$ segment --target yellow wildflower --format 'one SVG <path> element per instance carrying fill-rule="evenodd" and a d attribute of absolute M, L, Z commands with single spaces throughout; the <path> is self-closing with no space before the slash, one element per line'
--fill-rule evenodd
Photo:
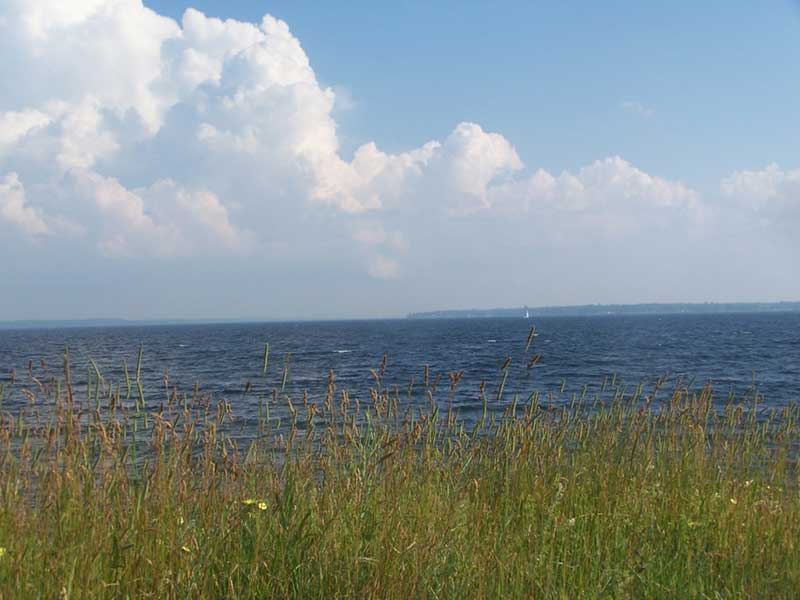
<path fill-rule="evenodd" d="M 186 553 L 190 553 L 191 552 L 190 548 L 184 545 L 182 547 L 181 545 L 181 550 Z"/>
<path fill-rule="evenodd" d="M 253 505 L 257 503 L 257 501 L 251 498 L 249 498 L 242 501 L 242 504 L 249 506 Z"/>
<path fill-rule="evenodd" d="M 737 503 L 736 499 L 734 498 L 730 498 L 730 500 L 731 504 L 736 505 Z"/>
<path fill-rule="evenodd" d="M 258 508 L 263 511 L 267 510 L 267 503 L 262 501 L 258 503 Z"/>
<path fill-rule="evenodd" d="M 7 553 L 7 549 L 4 547 L 0 547 L 0 558 L 4 558 Z"/>

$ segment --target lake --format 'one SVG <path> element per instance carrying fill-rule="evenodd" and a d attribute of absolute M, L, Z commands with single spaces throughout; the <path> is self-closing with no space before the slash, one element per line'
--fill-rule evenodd
<path fill-rule="evenodd" d="M 231 403 L 234 415 L 249 429 L 258 416 L 259 396 L 270 396 L 282 383 L 284 366 L 288 360 L 288 379 L 283 393 L 298 402 L 306 391 L 311 402 L 324 398 L 329 370 L 334 370 L 338 390 L 348 389 L 352 398 L 369 399 L 369 387 L 376 385 L 369 369 L 378 369 L 384 355 L 388 356 L 383 387 L 397 387 L 403 402 L 428 402 L 423 386 L 425 364 L 430 368 L 429 383 L 440 377 L 437 399 L 449 400 L 449 372 L 465 371 L 453 403 L 468 421 L 481 410 L 479 387 L 485 381 L 488 396 L 494 400 L 505 360 L 511 356 L 503 400 L 492 407 L 504 406 L 517 393 L 525 397 L 536 389 L 551 403 L 571 402 L 573 394 L 608 395 L 613 383 L 632 392 L 639 383 L 651 390 L 656 380 L 669 372 L 668 389 L 678 380 L 713 383 L 719 404 L 731 393 L 743 394 L 756 385 L 766 404 L 778 407 L 798 399 L 800 376 L 800 313 L 773 313 L 767 314 L 671 315 L 486 319 L 345 321 L 0 330 L 0 381 L 6 388 L 2 410 L 14 413 L 28 401 L 20 389 L 33 387 L 27 371 L 31 361 L 34 377 L 43 380 L 61 375 L 64 347 L 69 347 L 76 395 L 84 394 L 90 357 L 96 361 L 107 383 L 122 384 L 124 362 L 133 373 L 140 345 L 144 347 L 142 378 L 148 408 L 156 408 L 166 399 L 165 374 L 171 387 L 190 394 L 196 384 L 216 400 L 224 398 Z M 263 356 L 265 344 L 270 344 L 268 372 L 263 374 Z M 533 325 L 537 333 L 527 354 L 524 346 Z M 536 352 L 542 357 L 532 370 L 526 365 Z M 253 390 L 243 395 L 246 382 L 250 382 Z M 16 369 L 16 384 L 11 385 L 11 372 Z"/>

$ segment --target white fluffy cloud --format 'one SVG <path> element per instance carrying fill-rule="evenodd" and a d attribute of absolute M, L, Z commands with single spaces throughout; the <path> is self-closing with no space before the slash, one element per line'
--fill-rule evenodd
<path fill-rule="evenodd" d="M 80 250 L 111 257 L 249 256 L 266 259 L 271 251 L 313 253 L 322 235 L 335 240 L 372 277 L 392 280 L 404 276 L 406 256 L 439 253 L 437 238 L 423 233 L 429 221 L 448 224 L 450 238 L 461 227 L 473 232 L 488 218 L 532 225 L 553 241 L 576 235 L 603 239 L 702 227 L 714 214 L 700 194 L 682 183 L 649 175 L 618 156 L 599 160 L 573 172 L 528 171 L 508 138 L 463 121 L 444 139 L 391 155 L 371 141 L 360 146 L 349 162 L 340 154 L 335 117 L 336 91 L 320 84 L 300 42 L 285 23 L 268 15 L 258 24 L 211 18 L 194 9 L 187 10 L 180 23 L 151 11 L 138 0 L 9 0 L 0 7 L 0 171 L 0 228 L 46 243 L 71 239 Z M 800 172 L 784 172 L 773 166 L 761 172 L 739 172 L 723 183 L 723 193 L 753 202 L 750 209 L 774 216 L 780 211 L 797 215 Z M 624 108 L 648 115 L 649 109 L 627 102 Z M 495 233 L 491 242 L 501 248 L 510 241 Z M 313 227 L 315 240 L 297 233 Z"/>
<path fill-rule="evenodd" d="M 3 55 L 15 58 L 0 65 L 0 169 L 15 174 L 14 186 L 41 189 L 26 201 L 22 190 L 6 201 L 7 220 L 32 235 L 50 232 L 41 215 L 53 210 L 78 223 L 102 253 L 177 256 L 196 251 L 211 235 L 217 251 L 256 251 L 260 242 L 270 242 L 241 224 L 297 217 L 285 213 L 313 210 L 313 206 L 351 214 L 416 206 L 462 212 L 488 207 L 488 193 L 494 179 L 524 166 L 508 140 L 473 123 L 461 123 L 443 143 L 433 141 L 406 153 L 388 155 L 369 142 L 358 149 L 351 163 L 341 159 L 333 112 L 335 92 L 320 85 L 301 45 L 284 22 L 265 15 L 260 25 L 210 18 L 193 9 L 186 10 L 181 25 L 144 7 L 138 0 L 99 0 L 92 2 L 11 2 L 0 25 Z M 385 274 L 395 270 L 383 265 L 370 271 Z M 50 196 L 60 198 L 55 207 Z"/>
<path fill-rule="evenodd" d="M 738 204 L 747 211 L 751 211 L 759 219 L 767 223 L 794 229 L 800 222 L 800 169 L 782 170 L 777 164 L 771 164 L 761 170 L 736 172 L 722 182 L 721 188 L 724 195 Z"/>
<path fill-rule="evenodd" d="M 781 243 L 788 246 L 793 262 L 799 264 L 796 260 L 799 252 L 797 230 L 800 225 L 800 169 L 785 170 L 773 163 L 762 169 L 749 171 L 738 171 L 723 180 L 720 186 L 723 206 L 728 224 L 726 229 L 738 232 L 739 238 L 747 241 L 755 247 L 753 251 L 756 255 L 764 245 Z M 793 277 L 799 277 L 800 273 L 795 273 Z"/>
<path fill-rule="evenodd" d="M 556 176 L 544 170 L 538 170 L 527 178 L 510 182 L 492 189 L 489 202 L 495 207 L 506 212 L 536 214 L 540 220 L 549 220 L 555 234 L 567 232 L 572 233 L 581 228 L 608 236 L 655 228 L 661 229 L 679 224 L 686 228 L 701 226 L 707 218 L 708 209 L 704 206 L 698 193 L 680 182 L 675 182 L 652 176 L 635 167 L 619 156 L 593 162 L 574 173 L 566 171 Z"/>
<path fill-rule="evenodd" d="M 18 112 L 11 111 L 4 114 L 0 115 L 0 156 L 9 149 L 19 140 L 31 131 L 45 126 L 50 123 L 50 117 L 42 112 L 35 110 L 25 110 Z"/>
<path fill-rule="evenodd" d="M 50 233 L 50 230 L 39 211 L 27 205 L 25 191 L 16 173 L 11 173 L 0 178 L 0 219 L 18 227 L 28 235 L 38 235 Z"/>
<path fill-rule="evenodd" d="M 174 96 L 167 90 L 158 90 L 163 73 L 164 45 L 182 34 L 175 22 L 144 7 L 136 0 L 11 0 L 3 4 L 4 19 L 0 25 L 0 53 L 15 60 L 3 60 L 0 66 L 0 107 L 40 107 L 54 101 L 78 106 L 91 98 L 96 104 L 121 119 L 130 118 L 138 119 L 151 132 L 158 128 L 164 113 L 172 103 Z"/>
<path fill-rule="evenodd" d="M 105 177 L 92 172 L 74 171 L 69 176 L 69 196 L 83 199 L 102 217 L 95 221 L 95 235 L 101 250 L 109 255 L 136 256 L 184 256 L 194 254 L 215 254 L 221 252 L 246 252 L 253 241 L 253 234 L 248 230 L 238 230 L 230 224 L 227 211 L 214 194 L 206 190 L 191 191 L 170 180 L 160 180 L 147 187 L 130 190 L 121 185 L 116 179 Z"/>

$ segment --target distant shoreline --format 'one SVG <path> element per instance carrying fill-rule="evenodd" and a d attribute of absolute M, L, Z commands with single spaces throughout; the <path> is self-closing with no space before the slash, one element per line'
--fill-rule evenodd
<path fill-rule="evenodd" d="M 602 304 L 562 306 L 529 307 L 447 310 L 410 313 L 407 319 L 447 319 L 470 318 L 524 318 L 526 314 L 530 317 L 561 316 L 614 316 L 647 315 L 699 314 L 773 313 L 790 312 L 800 312 L 800 301 L 785 301 L 783 302 L 746 303 L 654 303 L 632 304 Z"/>
<path fill-rule="evenodd" d="M 632 304 L 604 304 L 559 306 L 445 310 L 416 312 L 406 315 L 405 319 L 420 320 L 445 319 L 495 318 L 524 318 L 527 310 L 528 317 L 569 316 L 620 316 L 643 315 L 767 313 L 800 312 L 800 301 L 782 301 L 755 303 L 654 303 Z M 402 316 L 381 318 L 304 319 L 153 319 L 147 320 L 109 319 L 55 319 L 39 320 L 33 319 L 0 321 L 0 330 L 48 329 L 111 327 L 130 327 L 210 325 L 348 321 L 391 320 L 403 319 Z"/>

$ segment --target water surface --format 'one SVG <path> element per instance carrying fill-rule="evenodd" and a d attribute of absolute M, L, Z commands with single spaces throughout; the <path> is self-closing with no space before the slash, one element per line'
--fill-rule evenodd
<path fill-rule="evenodd" d="M 236 417 L 250 423 L 258 414 L 259 395 L 270 395 L 281 383 L 285 356 L 289 354 L 289 376 L 285 391 L 294 401 L 307 392 L 312 402 L 325 396 L 328 372 L 334 370 L 338 389 L 349 389 L 352 398 L 368 398 L 369 387 L 375 384 L 369 369 L 378 367 L 384 354 L 389 358 L 383 386 L 397 386 L 406 402 L 425 402 L 422 383 L 425 364 L 430 366 L 431 380 L 441 377 L 439 399 L 448 398 L 448 372 L 465 371 L 455 397 L 455 405 L 466 419 L 480 411 L 479 386 L 482 381 L 492 397 L 500 381 L 500 368 L 508 356 L 512 358 L 504 402 L 537 389 L 553 402 L 569 402 L 573 393 L 597 394 L 614 378 L 632 389 L 639 383 L 650 386 L 667 372 L 673 384 L 678 378 L 713 383 L 721 403 L 731 391 L 742 394 L 755 384 L 768 405 L 779 406 L 798 399 L 800 376 L 800 313 L 751 314 L 520 318 L 514 319 L 403 320 L 77 328 L 0 331 L 0 383 L 7 385 L 2 410 L 13 412 L 27 401 L 18 388 L 32 385 L 27 375 L 29 360 L 38 379 L 48 376 L 39 363 L 42 359 L 51 376 L 60 374 L 64 347 L 70 347 L 74 381 L 78 395 L 85 388 L 90 356 L 97 362 L 107 382 L 123 382 L 123 362 L 133 371 L 140 343 L 145 347 L 142 375 L 148 406 L 156 407 L 165 400 L 164 375 L 168 375 L 169 386 L 190 392 L 196 384 L 215 398 L 229 400 Z M 268 375 L 262 373 L 264 344 L 271 344 Z M 540 351 L 542 359 L 533 370 L 525 368 L 530 356 Z M 526 356 L 525 341 L 533 324 L 538 332 Z M 243 396 L 244 384 L 249 381 L 254 391 Z M 17 385 L 9 385 L 13 368 L 17 374 Z"/>

